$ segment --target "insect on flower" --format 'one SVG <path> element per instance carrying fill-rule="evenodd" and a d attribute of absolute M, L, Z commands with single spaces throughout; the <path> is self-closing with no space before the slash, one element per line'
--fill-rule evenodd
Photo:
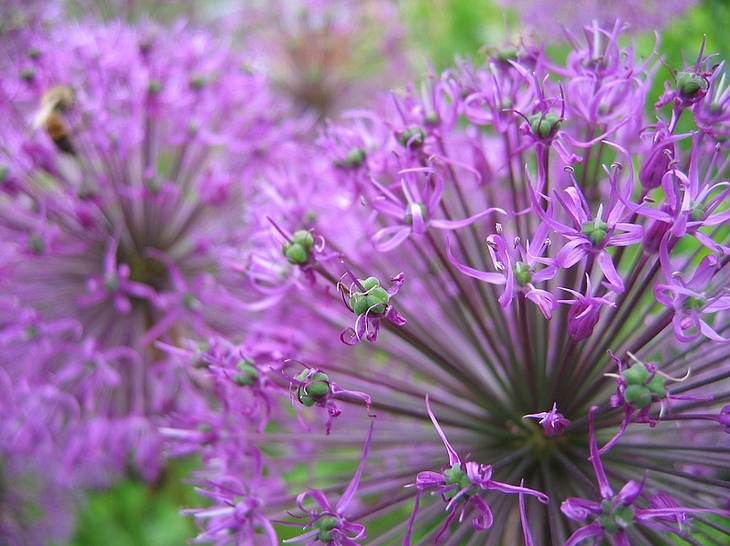
<path fill-rule="evenodd" d="M 72 144 L 69 130 L 62 114 L 74 105 L 75 98 L 73 90 L 68 85 L 58 85 L 50 88 L 42 95 L 39 108 L 32 125 L 33 130 L 43 129 L 61 151 L 71 155 L 75 155 L 75 150 Z"/>

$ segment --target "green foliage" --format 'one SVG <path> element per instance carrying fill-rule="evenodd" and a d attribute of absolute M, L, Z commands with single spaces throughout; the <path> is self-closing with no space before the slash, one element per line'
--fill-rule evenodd
<path fill-rule="evenodd" d="M 411 42 L 422 56 L 434 63 L 438 71 L 452 65 L 455 56 L 470 58 L 477 62 L 483 57 L 481 51 L 484 46 L 500 43 L 504 41 L 506 23 L 508 19 L 499 8 L 495 7 L 491 0 L 400 0 L 404 21 L 409 31 Z"/>
<path fill-rule="evenodd" d="M 195 493 L 192 486 L 181 481 L 198 465 L 195 460 L 177 460 L 171 462 L 157 483 L 149 484 L 134 478 L 128 478 L 106 491 L 91 494 L 80 511 L 77 529 L 74 537 L 68 546 L 178 546 L 185 544 L 198 533 L 192 519 L 179 515 L 180 507 L 201 506 L 205 500 Z"/>

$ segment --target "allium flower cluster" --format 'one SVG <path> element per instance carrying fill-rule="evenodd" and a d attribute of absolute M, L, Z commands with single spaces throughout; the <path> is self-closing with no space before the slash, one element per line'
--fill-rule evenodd
<path fill-rule="evenodd" d="M 706 85 L 688 86 L 677 78 L 653 113 L 646 103 L 657 66 L 623 44 L 619 24 L 611 28 L 588 27 L 564 63 L 552 62 L 541 48 L 521 46 L 493 54 L 481 67 L 464 63 L 393 96 L 383 113 L 357 111 L 323 129 L 317 154 L 268 172 L 255 206 L 268 231 L 253 239 L 237 268 L 264 313 L 254 332 L 228 344 L 224 358 L 213 345 L 174 352 L 181 366 L 195 364 L 210 380 L 217 403 L 208 410 L 173 416 L 165 430 L 171 449 L 200 452 L 205 463 L 197 478 L 214 507 L 193 510 L 202 527 L 200 538 L 222 544 L 273 544 L 285 537 L 311 544 L 525 544 L 664 544 L 683 539 L 691 543 L 723 544 L 728 536 L 730 395 L 728 285 L 730 279 L 728 181 L 730 150 L 721 136 L 726 128 L 723 64 L 701 53 L 696 65 L 676 70 L 698 74 Z M 236 407 L 245 399 L 265 399 L 267 412 Z M 685 134 L 677 131 L 679 117 L 695 127 Z"/>
<path fill-rule="evenodd" d="M 3 417 L 0 429 L 0 491 L 0 542 L 18 544 L 61 543 L 72 527 L 59 514 L 73 509 L 64 494 L 109 484 L 112 479 L 131 472 L 151 481 L 162 467 L 162 437 L 157 419 L 172 412 L 200 407 L 200 387 L 157 343 L 179 345 L 186 337 L 241 333 L 250 320 L 239 274 L 227 267 L 257 228 L 246 222 L 254 189 L 253 179 L 262 173 L 278 154 L 292 156 L 286 149 L 297 125 L 288 119 L 289 106 L 274 98 L 265 76 L 242 69 L 237 54 L 205 32 L 179 25 L 170 31 L 144 24 L 135 30 L 116 22 L 108 25 L 58 25 L 51 30 L 20 33 L 0 61 L 3 128 L 0 143 L 0 285 L 2 292 L 0 351 Z M 25 499 L 21 479 L 32 485 L 30 498 Z M 264 409 L 251 409 L 251 420 Z"/>

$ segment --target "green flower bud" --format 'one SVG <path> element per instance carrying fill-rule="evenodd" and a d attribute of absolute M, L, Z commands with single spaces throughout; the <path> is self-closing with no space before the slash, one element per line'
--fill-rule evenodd
<path fill-rule="evenodd" d="M 654 399 L 656 400 L 664 398 L 666 395 L 665 378 L 657 373 L 646 386 L 652 394 Z"/>
<path fill-rule="evenodd" d="M 622 372 L 622 376 L 628 385 L 643 385 L 649 378 L 651 374 L 643 363 L 636 363 Z"/>
<path fill-rule="evenodd" d="M 306 394 L 315 398 L 323 396 L 329 393 L 330 388 L 329 381 L 329 377 L 323 373 L 315 373 L 309 380 L 309 382 L 305 388 Z"/>
<path fill-rule="evenodd" d="M 203 75 L 198 75 L 190 78 L 190 83 L 191 88 L 198 90 L 203 88 L 207 84 L 207 80 Z"/>
<path fill-rule="evenodd" d="M 706 78 L 696 73 L 689 71 L 684 71 L 677 74 L 676 81 L 676 88 L 684 98 L 692 98 L 704 95 L 708 88 L 709 84 Z"/>
<path fill-rule="evenodd" d="M 396 140 L 404 147 L 408 146 L 409 142 L 411 147 L 420 147 L 424 143 L 426 136 L 425 132 L 420 127 L 414 126 L 405 127 L 400 133 L 396 133 Z"/>
<path fill-rule="evenodd" d="M 513 271 L 515 278 L 515 280 L 520 287 L 524 287 L 525 286 L 532 281 L 532 272 L 530 268 L 526 263 L 522 262 L 517 262 L 513 267 Z"/>
<path fill-rule="evenodd" d="M 445 494 L 446 498 L 450 499 L 457 495 L 460 491 L 467 490 L 466 496 L 473 495 L 478 489 L 469 478 L 467 473 L 462 469 L 460 463 L 454 463 L 451 468 L 444 471 L 446 485 L 458 484 L 460 486 Z"/>
<path fill-rule="evenodd" d="M 318 399 L 326 395 L 330 392 L 329 376 L 322 372 L 316 372 L 310 376 L 311 370 L 306 368 L 294 378 L 305 385 L 297 387 L 297 398 L 305 407 L 312 407 L 316 403 Z"/>
<path fill-rule="evenodd" d="M 625 529 L 633 525 L 635 510 L 632 506 L 619 506 L 614 508 L 614 499 L 604 499 L 601 503 L 602 513 L 598 519 L 599 524 L 609 533 L 614 533 L 621 529 Z"/>
<path fill-rule="evenodd" d="M 529 121 L 531 130 L 533 134 L 542 138 L 547 138 L 556 132 L 560 127 L 562 122 L 560 120 L 559 116 L 553 113 L 542 114 L 541 112 L 530 116 Z"/>
<path fill-rule="evenodd" d="M 337 526 L 338 522 L 337 518 L 333 516 L 324 516 L 312 524 L 314 528 L 318 529 L 317 537 L 320 542 L 325 543 L 330 543 L 333 539 L 331 532 Z"/>
<path fill-rule="evenodd" d="M 157 80 L 150 80 L 148 84 L 148 93 L 153 95 L 159 93 L 161 90 L 161 82 Z"/>
<path fill-rule="evenodd" d="M 234 375 L 233 378 L 238 386 L 250 386 L 254 384 L 259 375 L 258 371 L 255 367 L 255 362 L 251 359 L 246 358 L 238 361 L 237 368 L 240 373 Z"/>
<path fill-rule="evenodd" d="M 649 388 L 642 385 L 631 385 L 626 387 L 623 394 L 624 400 L 638 409 L 642 409 L 651 404 L 653 395 Z"/>
<path fill-rule="evenodd" d="M 608 224 L 600 220 L 596 221 L 586 221 L 581 227 L 581 233 L 587 237 L 594 246 L 600 246 L 606 237 L 609 229 Z"/>
<path fill-rule="evenodd" d="M 703 221 L 706 215 L 706 210 L 702 204 L 695 204 L 692 209 L 691 216 L 691 221 Z"/>
<path fill-rule="evenodd" d="M 297 244 L 288 244 L 288 243 L 284 245 L 283 252 L 284 255 L 289 262 L 294 265 L 299 264 L 299 265 L 304 264 L 308 261 L 309 255 L 308 251 L 301 245 Z"/>
<path fill-rule="evenodd" d="M 283 254 L 291 264 L 300 265 L 307 263 L 309 259 L 309 254 L 314 245 L 314 239 L 311 233 L 305 230 L 298 230 L 293 234 L 291 243 L 285 243 L 282 250 Z"/>
<path fill-rule="evenodd" d="M 683 308 L 687 310 L 695 311 L 699 311 L 706 303 L 704 298 L 692 296 L 688 296 L 683 303 Z"/>
<path fill-rule="evenodd" d="M 368 278 L 360 281 L 364 289 L 364 292 L 354 292 L 350 298 L 350 306 L 357 315 L 361 315 L 367 312 L 378 314 L 385 312 L 389 300 L 389 296 L 386 290 L 381 287 L 377 278 L 373 277 Z"/>
<path fill-rule="evenodd" d="M 358 147 L 351 149 L 343 159 L 334 161 L 335 166 L 339 167 L 348 168 L 354 168 L 360 166 L 364 161 L 366 157 L 367 153 L 365 149 Z"/>

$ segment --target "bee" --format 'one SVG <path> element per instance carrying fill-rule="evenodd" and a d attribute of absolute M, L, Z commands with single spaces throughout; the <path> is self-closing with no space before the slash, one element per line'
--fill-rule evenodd
<path fill-rule="evenodd" d="M 73 106 L 74 102 L 74 92 L 68 85 L 58 85 L 52 87 L 45 92 L 41 98 L 40 105 L 32 126 L 34 130 L 40 129 L 44 130 L 60 150 L 71 155 L 75 155 L 75 150 L 72 144 L 69 132 L 64 121 L 64 112 Z"/>

